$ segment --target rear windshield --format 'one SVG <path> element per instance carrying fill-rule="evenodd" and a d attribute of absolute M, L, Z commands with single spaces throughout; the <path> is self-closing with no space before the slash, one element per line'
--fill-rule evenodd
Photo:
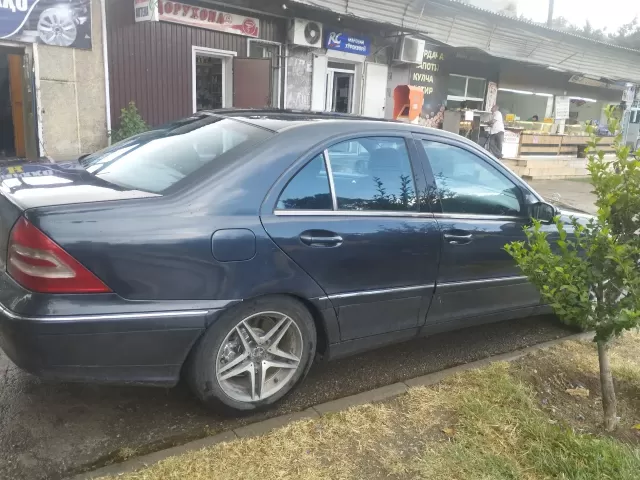
<path fill-rule="evenodd" d="M 239 149 L 262 141 L 272 135 L 269 131 L 240 122 L 235 120 L 207 115 L 196 115 L 143 133 L 120 142 L 86 157 L 79 162 L 89 172 L 105 181 L 127 188 L 157 193 L 162 193 L 183 179 L 194 175 L 204 167 L 214 162 L 222 164 Z"/>

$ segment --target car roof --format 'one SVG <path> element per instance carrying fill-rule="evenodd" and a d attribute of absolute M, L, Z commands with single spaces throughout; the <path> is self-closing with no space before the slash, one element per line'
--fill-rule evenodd
<path fill-rule="evenodd" d="M 303 130 L 312 129 L 316 134 L 320 125 L 325 134 L 346 133 L 354 133 L 367 130 L 383 130 L 420 133 L 460 142 L 476 148 L 480 148 L 476 143 L 460 135 L 439 129 L 427 127 L 412 123 L 340 113 L 279 109 L 219 109 L 197 112 L 201 114 L 213 115 L 237 120 L 277 133 L 293 130 Z"/>

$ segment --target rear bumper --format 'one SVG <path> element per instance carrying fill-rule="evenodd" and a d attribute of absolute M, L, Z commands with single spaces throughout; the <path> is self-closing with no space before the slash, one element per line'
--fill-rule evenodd
<path fill-rule="evenodd" d="M 119 384 L 137 384 L 171 386 L 177 383 L 181 368 L 191 348 L 217 312 L 209 310 L 197 310 L 76 316 L 60 316 L 32 317 L 20 315 L 0 305 L 0 347 L 17 366 L 37 376 L 59 380 Z"/>

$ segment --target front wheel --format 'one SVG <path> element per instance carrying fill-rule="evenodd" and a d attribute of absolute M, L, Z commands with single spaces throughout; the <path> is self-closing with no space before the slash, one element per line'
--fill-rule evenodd
<path fill-rule="evenodd" d="M 304 305 L 289 297 L 273 297 L 259 299 L 241 304 L 222 315 L 208 330 L 191 355 L 187 373 L 192 390 L 202 401 L 211 406 L 238 411 L 249 411 L 268 407 L 284 397 L 308 372 L 315 354 L 316 342 L 316 333 L 312 317 Z"/>

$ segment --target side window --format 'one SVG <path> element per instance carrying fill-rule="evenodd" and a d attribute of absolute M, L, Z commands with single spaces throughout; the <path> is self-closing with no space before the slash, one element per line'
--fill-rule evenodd
<path fill-rule="evenodd" d="M 323 155 L 318 155 L 303 167 L 289 182 L 281 194 L 277 205 L 277 209 L 282 210 L 332 210 L 332 200 L 326 167 L 324 160 Z"/>
<path fill-rule="evenodd" d="M 338 206 L 338 210 L 357 211 L 412 211 L 417 210 L 416 191 L 408 152 L 404 138 L 388 137 L 364 137 L 336 144 L 328 149 Z"/>
<path fill-rule="evenodd" d="M 435 179 L 437 189 L 436 196 L 440 198 L 443 213 L 513 216 L 519 216 L 521 212 L 520 191 L 516 185 L 481 158 L 468 151 L 455 146 L 428 141 L 422 142 Z"/>

